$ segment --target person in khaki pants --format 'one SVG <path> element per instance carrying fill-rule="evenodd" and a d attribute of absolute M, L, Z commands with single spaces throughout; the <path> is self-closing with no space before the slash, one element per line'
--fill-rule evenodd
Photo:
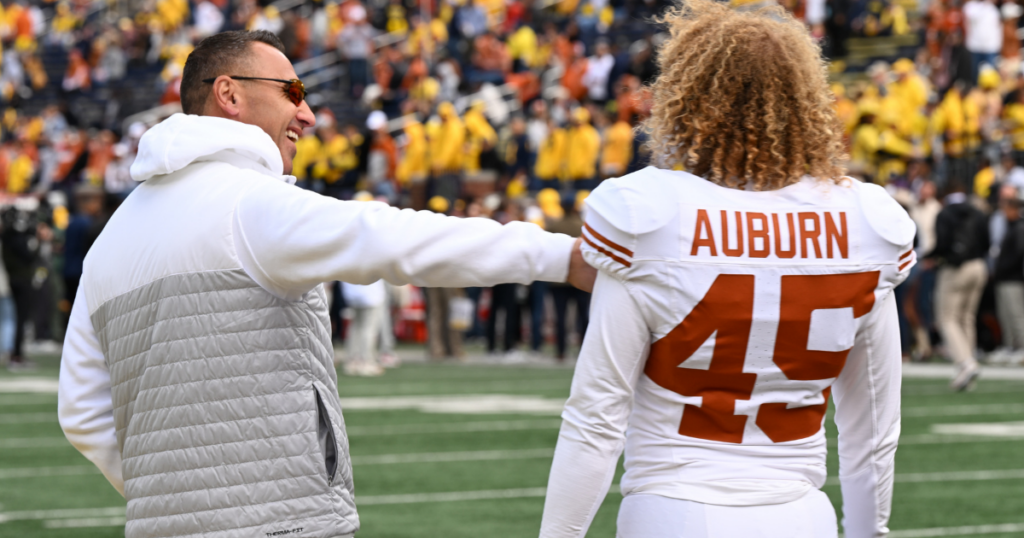
<path fill-rule="evenodd" d="M 1011 185 L 1002 187 L 1000 202 L 1000 209 L 1007 222 L 1007 231 L 1002 241 L 993 271 L 995 286 L 997 314 L 1002 332 L 1003 346 L 988 356 L 988 362 L 1016 363 L 1024 360 L 1024 221 L 1021 217 L 1021 211 L 1024 206 L 1024 199 L 1021 192 Z"/>
<path fill-rule="evenodd" d="M 928 257 L 932 263 L 940 263 L 936 288 L 936 316 L 940 332 L 949 354 L 959 370 L 951 383 L 951 388 L 958 391 L 966 390 L 978 376 L 980 369 L 975 358 L 977 310 L 988 275 L 984 257 L 989 247 L 989 233 L 985 215 L 969 203 L 962 184 L 955 181 L 936 220 L 936 246 Z"/>

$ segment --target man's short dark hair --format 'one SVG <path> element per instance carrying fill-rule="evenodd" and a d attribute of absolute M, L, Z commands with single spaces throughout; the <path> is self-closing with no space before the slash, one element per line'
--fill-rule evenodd
<path fill-rule="evenodd" d="M 284 52 L 284 46 L 278 37 L 267 30 L 224 32 L 210 36 L 202 40 L 189 55 L 183 70 L 180 93 L 183 112 L 187 114 L 201 114 L 211 90 L 211 85 L 201 81 L 223 75 L 259 76 L 255 73 L 233 71 L 243 69 L 252 52 L 251 45 L 256 42 L 264 43 Z"/>

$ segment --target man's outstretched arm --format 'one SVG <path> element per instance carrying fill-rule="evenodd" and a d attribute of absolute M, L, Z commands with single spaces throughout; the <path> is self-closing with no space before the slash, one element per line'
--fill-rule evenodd
<path fill-rule="evenodd" d="M 321 282 L 335 280 L 364 284 L 383 278 L 392 283 L 436 287 L 490 286 L 498 283 L 544 281 L 569 282 L 585 289 L 591 288 L 595 275 L 579 254 L 573 254 L 574 239 L 565 235 L 548 233 L 533 224 L 516 222 L 503 226 L 489 219 L 459 219 L 423 211 L 401 210 L 372 202 L 342 202 L 279 183 L 263 184 L 242 196 L 234 220 L 234 241 L 242 266 L 262 286 L 283 298 L 294 299 Z"/>

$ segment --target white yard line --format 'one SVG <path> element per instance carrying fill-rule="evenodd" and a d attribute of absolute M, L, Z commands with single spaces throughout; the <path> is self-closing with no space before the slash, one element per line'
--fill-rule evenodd
<path fill-rule="evenodd" d="M 982 383 L 969 393 L 972 394 L 986 394 L 1009 393 L 1019 394 L 1024 392 L 1024 385 L 1018 383 L 986 384 Z M 954 395 L 953 391 L 951 391 L 946 383 L 936 385 L 916 386 L 903 386 L 900 392 L 904 395 Z"/>
<path fill-rule="evenodd" d="M 124 517 L 125 511 L 125 506 L 117 507 L 72 509 L 41 510 L 37 510 L 6 512 L 0 512 L 0 523 L 11 521 L 24 520 L 38 520 L 91 517 Z"/>
<path fill-rule="evenodd" d="M 99 517 L 58 520 L 45 520 L 43 523 L 44 528 L 50 529 L 63 528 L 80 528 L 103 527 L 115 527 L 124 526 L 126 522 L 125 516 Z"/>
<path fill-rule="evenodd" d="M 476 451 L 464 451 L 429 453 L 396 454 L 367 456 L 354 456 L 352 460 L 353 464 L 361 466 L 368 465 L 383 465 L 413 463 L 434 463 L 449 462 L 478 461 L 552 458 L 555 449 L 547 448 L 540 449 L 506 450 Z"/>
<path fill-rule="evenodd" d="M 959 416 L 972 415 L 1007 414 L 1024 413 L 1024 403 L 1006 403 L 1000 404 L 959 405 L 941 406 L 925 406 L 904 408 L 900 411 L 902 417 Z"/>
<path fill-rule="evenodd" d="M 499 431 L 533 430 L 540 429 L 558 429 L 561 425 L 561 419 L 494 421 L 466 422 L 426 423 L 399 425 L 375 426 L 356 426 L 347 428 L 348 436 L 396 435 L 440 433 L 453 433 Z"/>
<path fill-rule="evenodd" d="M 404 504 L 415 504 L 439 502 L 451 502 L 494 499 L 503 499 L 537 497 L 544 497 L 547 489 L 543 487 L 523 488 L 453 492 L 363 496 L 355 498 L 357 507 L 375 505 Z"/>
<path fill-rule="evenodd" d="M 51 423 L 58 424 L 57 414 L 53 412 L 49 413 L 12 413 L 0 414 L 0 424 L 17 424 L 40 423 Z"/>
<path fill-rule="evenodd" d="M 459 395 L 406 396 L 343 397 L 339 399 L 341 407 L 345 412 L 357 411 L 414 410 L 426 413 L 455 414 L 471 415 L 478 414 L 511 414 L 560 416 L 565 404 L 565 398 L 549 398 L 532 395 L 486 394 L 465 394 Z"/>
<path fill-rule="evenodd" d="M 888 533 L 888 538 L 922 538 L 956 536 L 962 536 L 1011 533 L 1024 531 L 1024 523 L 1012 523 L 1008 524 L 1000 524 L 934 528 L 899 530 Z"/>
<path fill-rule="evenodd" d="M 95 466 L 89 465 L 80 465 L 76 466 L 42 467 L 35 467 L 8 469 L 0 469 L 0 480 L 7 479 L 32 478 L 60 476 L 69 476 L 99 474 L 99 470 Z"/>
<path fill-rule="evenodd" d="M 66 447 L 72 447 L 65 437 L 34 437 L 32 438 L 22 438 L 0 439 L 0 449 L 32 449 L 43 448 Z"/>
<path fill-rule="evenodd" d="M 38 394 L 18 394 L 16 395 L 10 395 L 0 396 L 0 407 L 15 406 L 40 405 L 51 405 L 56 406 L 57 402 L 56 395 Z"/>
<path fill-rule="evenodd" d="M 1024 469 L 1010 469 L 1006 470 L 994 470 L 926 473 L 896 473 L 894 482 L 903 483 L 945 482 L 970 481 L 1009 480 L 1024 479 Z M 839 477 L 828 477 L 826 485 L 840 485 Z"/>
<path fill-rule="evenodd" d="M 58 382 L 56 377 L 18 377 L 14 378 L 0 379 L 0 393 L 44 393 L 57 394 Z"/>
<path fill-rule="evenodd" d="M 989 443 L 1015 441 L 1024 439 L 1024 436 L 973 436 L 951 435 L 929 434 L 920 434 L 916 435 L 905 435 L 900 437 L 898 446 L 943 444 L 964 443 Z M 828 439 L 828 446 L 832 448 L 837 447 L 838 441 L 835 437 Z"/>
<path fill-rule="evenodd" d="M 921 434 L 900 437 L 899 445 L 922 445 L 939 444 L 962 443 L 982 443 L 1019 440 L 1024 439 L 1024 436 L 1016 436 L 1012 435 L 1000 436 L 968 436 L 952 435 L 930 434 Z"/>
<path fill-rule="evenodd" d="M 902 378 L 934 379 L 952 379 L 956 372 L 953 364 L 934 364 L 902 363 Z M 1007 380 L 1024 380 L 1024 368 L 1014 367 L 987 367 L 983 366 L 980 379 Z"/>

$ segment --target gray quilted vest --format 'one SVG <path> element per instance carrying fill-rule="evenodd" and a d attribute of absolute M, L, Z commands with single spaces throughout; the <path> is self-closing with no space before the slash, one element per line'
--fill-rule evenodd
<path fill-rule="evenodd" d="M 359 528 L 348 447 L 337 390 L 326 300 L 321 286 L 294 302 L 278 299 L 256 284 L 242 269 L 171 275 L 107 301 L 91 317 L 111 374 L 116 432 L 122 454 L 127 504 L 126 538 L 196 536 L 223 538 L 276 536 L 326 538 L 352 534 Z"/>

